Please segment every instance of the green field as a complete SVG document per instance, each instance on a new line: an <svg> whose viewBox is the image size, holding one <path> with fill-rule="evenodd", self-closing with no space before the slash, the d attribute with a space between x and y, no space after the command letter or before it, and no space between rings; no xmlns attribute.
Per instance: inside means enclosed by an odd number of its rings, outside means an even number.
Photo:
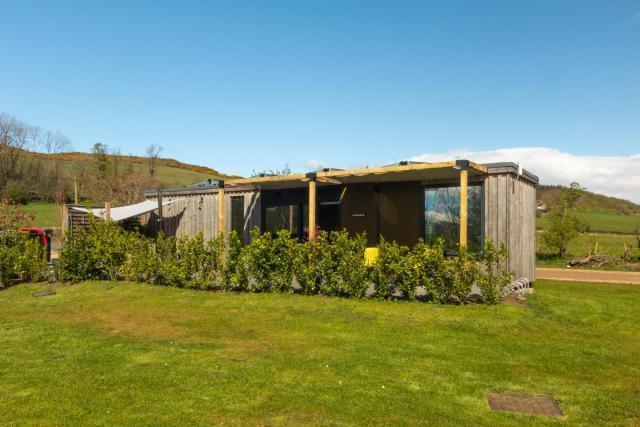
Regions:
<svg viewBox="0 0 640 427"><path fill-rule="evenodd" d="M158 165L156 173L156 178L160 183L163 188L167 188L180 187L201 181L212 176L207 174L187 169L161 165ZM130 167L132 172L138 174L146 174L146 165L138 163L129 163L124 160L120 166L121 170L126 170ZM57 160L67 175L71 180L77 167L77 162L70 160Z"/></svg>
<svg viewBox="0 0 640 427"><path fill-rule="evenodd" d="M624 214L611 211L590 211L582 210L578 212L578 217L585 221L589 226L591 232L633 234L637 228L640 228L640 215L636 214ZM546 229L549 224L549 220L548 216L544 215L538 218L536 224L538 229Z"/></svg>
<svg viewBox="0 0 640 427"><path fill-rule="evenodd" d="M640 344L637 327L640 321L640 287L635 285L540 282L523 306L501 305L440 306L415 302L366 301L289 295L214 293L128 283L90 282L73 285L20 285L0 291L0 376L2 383L0 425L306 425L329 424L364 425L637 425L640 421L640 366L637 362ZM562 419L490 411L485 398L488 391L518 392L554 395L565 415ZM35 299L33 292L51 287L57 294Z"/></svg>
<svg viewBox="0 0 640 427"><path fill-rule="evenodd" d="M600 235L596 234L589 237L598 243L598 250L600 254L608 256L621 258L624 253L624 243L632 248L632 256L640 260L640 248L638 248L638 241L636 237L631 235ZM568 261L585 255L588 248L585 237L579 237L571 241L569 245L568 253L564 259L557 258L548 252L543 246L539 233L536 240L537 248L537 265L547 267L565 267ZM625 269L621 261L601 267L609 269Z"/></svg>
<svg viewBox="0 0 640 427"><path fill-rule="evenodd" d="M52 203L42 202L31 202L21 208L28 213L32 214L36 217L32 223L33 227L60 227L60 214L56 205Z"/></svg>

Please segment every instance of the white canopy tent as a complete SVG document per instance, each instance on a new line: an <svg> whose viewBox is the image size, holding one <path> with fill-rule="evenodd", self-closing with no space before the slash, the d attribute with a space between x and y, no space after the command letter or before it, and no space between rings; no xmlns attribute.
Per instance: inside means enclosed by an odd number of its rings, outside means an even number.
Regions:
<svg viewBox="0 0 640 427"><path fill-rule="evenodd" d="M158 209L158 203L150 200L146 200L136 204L125 206L110 208L110 220L115 222L147 213L152 211ZM74 207L72 209L88 213L90 213L96 217L100 218L104 218L105 214L105 208L91 208L93 209ZM163 201L162 204L163 207L174 203L174 201Z"/></svg>

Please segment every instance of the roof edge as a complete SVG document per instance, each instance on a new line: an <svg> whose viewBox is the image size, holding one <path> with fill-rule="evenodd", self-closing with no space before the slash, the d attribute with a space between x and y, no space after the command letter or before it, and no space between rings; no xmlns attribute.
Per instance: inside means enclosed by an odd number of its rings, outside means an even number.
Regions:
<svg viewBox="0 0 640 427"><path fill-rule="evenodd" d="M521 169L517 163L513 162L496 162L492 163L487 163L481 164L487 168L489 174L506 173L510 173L521 176L521 177L530 181L536 184L539 184L539 177L536 175L525 169Z"/></svg>

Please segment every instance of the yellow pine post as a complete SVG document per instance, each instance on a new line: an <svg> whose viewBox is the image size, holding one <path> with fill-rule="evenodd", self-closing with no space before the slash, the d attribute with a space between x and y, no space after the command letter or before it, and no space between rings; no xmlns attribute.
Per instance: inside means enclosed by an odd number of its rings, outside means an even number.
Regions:
<svg viewBox="0 0 640 427"><path fill-rule="evenodd" d="M311 173L307 175L309 179L309 195L308 200L309 204L308 209L309 216L308 221L308 237L309 241L314 240L316 236L316 177L316 173Z"/></svg>
<svg viewBox="0 0 640 427"><path fill-rule="evenodd" d="M225 229L225 192L224 183L220 181L219 185L218 196L218 235L224 235L226 230Z"/></svg>
<svg viewBox="0 0 640 427"><path fill-rule="evenodd" d="M468 229L468 169L464 166L460 171L460 227L459 234L460 238L459 240L460 246L467 246L468 242L468 237L467 233Z"/></svg>

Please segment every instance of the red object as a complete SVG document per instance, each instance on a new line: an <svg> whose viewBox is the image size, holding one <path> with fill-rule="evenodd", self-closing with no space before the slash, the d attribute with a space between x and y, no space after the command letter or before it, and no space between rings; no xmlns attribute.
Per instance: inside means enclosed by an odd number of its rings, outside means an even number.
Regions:
<svg viewBox="0 0 640 427"><path fill-rule="evenodd" d="M41 241L43 246L46 246L48 241L47 235L43 229L36 228L22 227L19 230L23 232L28 232L33 234L37 234L41 236Z"/></svg>

